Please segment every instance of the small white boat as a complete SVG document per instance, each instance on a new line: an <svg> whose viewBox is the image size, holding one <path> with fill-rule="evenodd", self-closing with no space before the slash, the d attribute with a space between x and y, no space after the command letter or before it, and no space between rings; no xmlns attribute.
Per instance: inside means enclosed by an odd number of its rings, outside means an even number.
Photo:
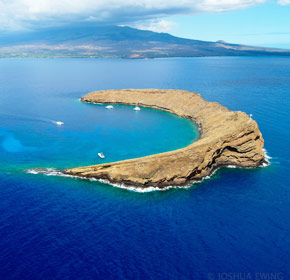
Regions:
<svg viewBox="0 0 290 280"><path fill-rule="evenodd" d="M112 105L108 105L107 107L106 105L106 109L113 109L113 106Z"/></svg>
<svg viewBox="0 0 290 280"><path fill-rule="evenodd" d="M64 124L64 123L60 121L58 121L55 123L59 126L65 125Z"/></svg>
<svg viewBox="0 0 290 280"><path fill-rule="evenodd" d="M141 110L139 106L138 107L138 103L137 103L133 110L138 111L140 111Z"/></svg>
<svg viewBox="0 0 290 280"><path fill-rule="evenodd" d="M104 155L101 151L99 154L98 152L98 156L103 159L106 157Z"/></svg>

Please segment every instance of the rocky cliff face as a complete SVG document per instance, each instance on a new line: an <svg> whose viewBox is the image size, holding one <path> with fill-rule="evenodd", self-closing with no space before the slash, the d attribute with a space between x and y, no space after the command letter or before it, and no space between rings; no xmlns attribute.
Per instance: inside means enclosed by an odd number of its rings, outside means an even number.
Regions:
<svg viewBox="0 0 290 280"><path fill-rule="evenodd" d="M156 186L161 187L183 185L199 180L209 175L218 167L232 165L240 167L258 167L263 163L265 155L263 149L264 141L256 122L248 117L246 113L238 111L234 112L215 102L207 102L198 94L186 91L176 90L161 90L153 89L139 90L132 89L128 90L112 90L92 92L80 99L85 102L130 104L134 106L137 102L141 106L149 107L167 111L186 118L190 118L200 126L200 139L187 147L173 151L139 158L110 163L70 169L63 171L67 174L88 178L105 179L113 183L120 183L142 187Z"/></svg>

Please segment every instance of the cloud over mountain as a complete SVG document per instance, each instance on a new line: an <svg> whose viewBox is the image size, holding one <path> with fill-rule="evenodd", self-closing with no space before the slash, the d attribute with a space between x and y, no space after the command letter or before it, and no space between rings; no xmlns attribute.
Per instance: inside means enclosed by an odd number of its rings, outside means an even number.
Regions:
<svg viewBox="0 0 290 280"><path fill-rule="evenodd" d="M19 29L28 29L41 26L55 26L75 22L82 22L93 21L102 24L132 24L138 22L145 22L152 29L158 25L162 28L166 28L171 24L163 20L164 17L175 15L204 13L205 12L223 12L238 9L242 9L247 7L265 2L267 0L0 0L0 29L4 30ZM281 4L285 4L288 0L280 0Z"/></svg>

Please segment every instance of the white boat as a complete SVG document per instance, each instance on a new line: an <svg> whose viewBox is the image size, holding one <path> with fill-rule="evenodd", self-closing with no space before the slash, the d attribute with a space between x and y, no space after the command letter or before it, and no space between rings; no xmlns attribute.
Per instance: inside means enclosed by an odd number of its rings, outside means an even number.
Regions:
<svg viewBox="0 0 290 280"><path fill-rule="evenodd" d="M55 123L59 126L65 125L64 124L64 123L60 121L58 121Z"/></svg>
<svg viewBox="0 0 290 280"><path fill-rule="evenodd" d="M113 106L112 105L108 105L107 107L106 105L106 109L113 109Z"/></svg>
<svg viewBox="0 0 290 280"><path fill-rule="evenodd" d="M139 106L138 107L138 103L137 103L133 110L138 111L140 111L141 110Z"/></svg>
<svg viewBox="0 0 290 280"><path fill-rule="evenodd" d="M103 159L106 157L104 155L101 151L99 154L98 152L98 156Z"/></svg>

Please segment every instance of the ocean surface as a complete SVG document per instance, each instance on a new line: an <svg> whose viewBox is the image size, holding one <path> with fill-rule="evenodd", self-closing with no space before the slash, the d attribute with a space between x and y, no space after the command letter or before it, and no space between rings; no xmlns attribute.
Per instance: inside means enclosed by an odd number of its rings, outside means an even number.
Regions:
<svg viewBox="0 0 290 280"><path fill-rule="evenodd" d="M197 279L220 280L233 279L264 279L273 280L290 279L290 150L289 146L290 130L290 58L270 57L215 57L211 58L182 58L143 60L101 59L0 59L0 279ZM137 157L172 150L186 146L198 138L197 127L188 120L163 112L145 108L138 112L134 111L132 106L114 106L113 110L106 109L104 105L83 104L78 99L89 91L121 88L148 88L181 89L198 92L207 100L219 102L232 110L241 110L253 115L259 126L265 140L265 147L271 159L269 167L247 170L226 168L218 170L213 177L186 189L174 189L141 193L115 187L99 182L80 179L29 173L36 168L65 168ZM102 151L106 157L103 161L96 155ZM65 126L57 126L55 121L63 121Z"/></svg>

